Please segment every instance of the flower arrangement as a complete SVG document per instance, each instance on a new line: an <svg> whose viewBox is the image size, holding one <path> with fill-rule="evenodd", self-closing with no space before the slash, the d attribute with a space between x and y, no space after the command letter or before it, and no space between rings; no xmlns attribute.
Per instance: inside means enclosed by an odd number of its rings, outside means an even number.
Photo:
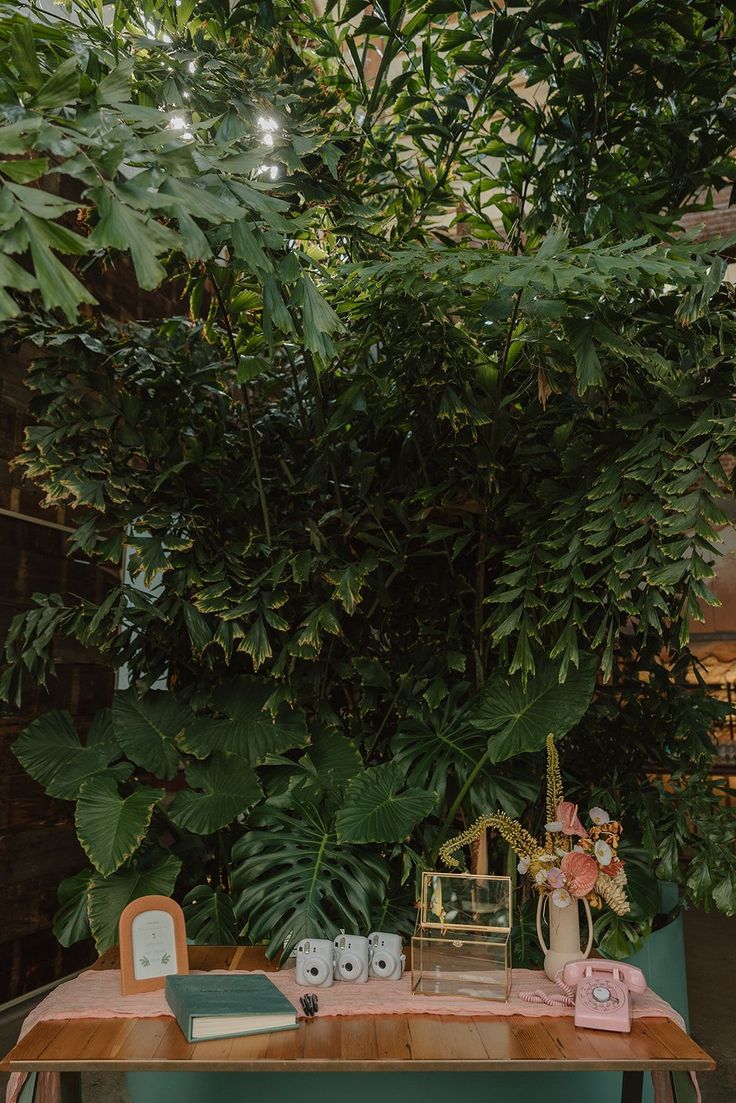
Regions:
<svg viewBox="0 0 736 1103"><path fill-rule="evenodd" d="M557 907L565 908L578 899L587 898L591 907L600 908L605 904L618 916L629 912L624 864L617 854L623 827L599 806L589 810L590 825L586 828L578 817L578 807L564 798L557 751L552 736L547 737L546 810L545 838L542 844L519 823L502 812L482 816L466 831L445 843L439 852L443 862L450 867L458 867L459 862L451 855L461 847L477 839L488 827L495 828L517 854L519 872L530 877L537 892L548 895Z"/></svg>

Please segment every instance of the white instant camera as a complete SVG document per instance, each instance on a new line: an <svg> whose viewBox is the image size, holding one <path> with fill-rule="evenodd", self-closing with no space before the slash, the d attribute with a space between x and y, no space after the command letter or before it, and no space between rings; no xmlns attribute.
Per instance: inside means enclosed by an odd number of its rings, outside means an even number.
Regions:
<svg viewBox="0 0 736 1103"><path fill-rule="evenodd" d="M370 958L370 947L368 938L360 935L342 933L334 939L334 976L336 980L356 982L364 982L368 981Z"/></svg>
<svg viewBox="0 0 736 1103"><path fill-rule="evenodd" d="M373 932L368 937L370 948L369 976L387 980L398 980L402 977L406 960L402 950L402 941L399 935L383 932Z"/></svg>
<svg viewBox="0 0 736 1103"><path fill-rule="evenodd" d="M331 987L334 979L334 948L332 940L326 939L303 939L296 945L296 979L298 984L308 987Z"/></svg>

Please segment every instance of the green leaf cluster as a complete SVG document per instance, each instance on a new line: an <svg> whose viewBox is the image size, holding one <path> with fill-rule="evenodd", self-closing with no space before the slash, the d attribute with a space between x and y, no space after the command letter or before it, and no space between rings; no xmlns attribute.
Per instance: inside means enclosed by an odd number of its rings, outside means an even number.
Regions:
<svg viewBox="0 0 736 1103"><path fill-rule="evenodd" d="M530 3L515 5L338 0L318 15L303 1L114 4L111 23L83 0L74 28L43 12L16 13L0 1L0 306L8 337L27 342L32 411L19 466L52 504L78 511L69 553L126 569L99 601L39 593L9 627L0 693L15 704L54 676L54 639L62 634L94 648L131 682L83 740L59 713L35 720L16 745L20 761L52 795L75 801L78 832L93 867L62 885L57 930L66 942L92 931L101 946L114 940L116 908L155 883L183 898L194 938L265 941L274 954L300 937L384 923L410 928L415 878L455 828L498 806L539 830L536 802L546 735L561 739L573 797L621 814L632 845L632 869L680 880L688 898L734 911L733 815L709 777L711 727L723 713L700 684L688 643L689 623L703 614L733 497L721 457L736 450L733 290L723 283L729 242L702 243L679 224L734 181L734 13L711 0L655 0L647 5ZM108 271L181 300L151 298L151 320L115 321L101 292ZM631 924L598 927L601 939L616 952L645 938L656 906L641 877ZM529 942L525 900L517 901L522 948ZM508 856L494 839L491 860L501 870Z"/></svg>

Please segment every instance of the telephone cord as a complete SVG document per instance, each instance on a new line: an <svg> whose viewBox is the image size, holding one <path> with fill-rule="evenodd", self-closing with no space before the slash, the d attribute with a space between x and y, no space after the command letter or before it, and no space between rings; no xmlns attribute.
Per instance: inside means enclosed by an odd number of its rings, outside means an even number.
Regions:
<svg viewBox="0 0 736 1103"><path fill-rule="evenodd" d="M551 1006L571 1007L575 1006L575 989L564 982L562 978L563 971L561 968L555 976L555 982L561 990L561 994L545 992L541 989L534 991L524 991L519 993L519 997L526 1002L543 1004Z"/></svg>

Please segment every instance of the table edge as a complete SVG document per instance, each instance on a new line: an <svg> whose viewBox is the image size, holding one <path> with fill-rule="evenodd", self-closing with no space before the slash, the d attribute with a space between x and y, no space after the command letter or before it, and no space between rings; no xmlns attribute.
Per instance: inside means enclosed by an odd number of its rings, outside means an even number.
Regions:
<svg viewBox="0 0 736 1103"><path fill-rule="evenodd" d="M113 1059L109 1061L92 1060L86 1061L48 1060L9 1062L11 1072L187 1072L254 1072L287 1073L320 1072L517 1072L544 1071L574 1072L683 1071L702 1072L715 1070L716 1063L713 1059L607 1060L600 1058L570 1060L546 1057L513 1060L475 1059L437 1060L403 1059L342 1060L333 1058L302 1058L287 1062L276 1059L228 1059L178 1060L147 1058L136 1061Z"/></svg>
<svg viewBox="0 0 736 1103"><path fill-rule="evenodd" d="M518 1072L543 1070L556 1071L713 1071L717 1062L675 1022L648 1015L637 1020L644 1024L668 1022L698 1047L702 1056L692 1057L607 1059L598 1055L573 1059L561 1057L503 1059L490 1057L447 1059L398 1058L344 1059L335 1057L259 1058L197 1058L196 1053L180 1059L147 1057L136 1060L115 1058L43 1059L13 1060L13 1052L20 1040L0 1063L4 1071L17 1072L82 1072L87 1071L132 1072L167 1071L296 1072L330 1072L493 1071ZM494 1021L494 1017L474 1016L465 1020L469 1023ZM556 1016L538 1016L533 1021L555 1023ZM55 1020L60 1026L75 1023L74 1019ZM103 1023L111 1020L89 1018L88 1024ZM38 1028L46 1024L38 1023L25 1036L24 1041Z"/></svg>

